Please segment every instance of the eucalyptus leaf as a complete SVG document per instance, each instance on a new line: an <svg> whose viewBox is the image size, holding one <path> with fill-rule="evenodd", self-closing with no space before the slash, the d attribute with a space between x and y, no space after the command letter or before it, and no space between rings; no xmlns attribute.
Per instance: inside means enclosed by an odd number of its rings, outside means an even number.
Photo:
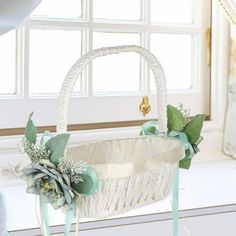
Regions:
<svg viewBox="0 0 236 236"><path fill-rule="evenodd" d="M200 136L203 125L203 123L206 117L206 115L200 114L195 116L186 124L185 128L184 126L184 131L187 136L189 141L191 144L195 144L198 143Z"/></svg>
<svg viewBox="0 0 236 236"><path fill-rule="evenodd" d="M194 150L194 154L199 153L197 152L201 152L200 151L199 147L195 144L192 144L193 150Z"/></svg>
<svg viewBox="0 0 236 236"><path fill-rule="evenodd" d="M77 193L81 194L90 195L91 192L93 192L94 186L94 182L92 178L87 174L81 174L79 175L83 180L83 181L78 183L74 183L74 181L71 185L72 187Z"/></svg>
<svg viewBox="0 0 236 236"><path fill-rule="evenodd" d="M168 130L169 132L173 130L177 131L181 131L184 128L185 124L185 119L183 115L178 109L171 105L167 105L167 110L168 124Z"/></svg>
<svg viewBox="0 0 236 236"><path fill-rule="evenodd" d="M25 131L25 136L27 140L31 143L36 143L37 135L37 129L33 122L31 118L32 118L33 113L31 113L28 120Z"/></svg>
<svg viewBox="0 0 236 236"><path fill-rule="evenodd" d="M80 173L79 176L83 181L78 183L74 183L74 181L71 185L72 187L77 193L86 195L88 196L92 194L97 190L98 186L98 179L95 171L91 167L87 166L86 167L81 175Z"/></svg>
<svg viewBox="0 0 236 236"><path fill-rule="evenodd" d="M47 149L51 151L50 161L56 165L58 165L61 159L64 155L64 152L70 136L69 134L61 134L54 137L47 141L45 145Z"/></svg>
<svg viewBox="0 0 236 236"><path fill-rule="evenodd" d="M35 172L35 169L33 168L24 168L23 170L22 168L22 173L25 175L29 175Z"/></svg>
<svg viewBox="0 0 236 236"><path fill-rule="evenodd" d="M195 144L197 145L201 143L203 139L203 137L201 135L198 140Z"/></svg>
<svg viewBox="0 0 236 236"><path fill-rule="evenodd" d="M66 202L70 205L72 202L72 198L69 192L63 189L64 195Z"/></svg>
<svg viewBox="0 0 236 236"><path fill-rule="evenodd" d="M191 160L193 159L184 159L179 162L179 167L185 169L189 169L191 165Z"/></svg>

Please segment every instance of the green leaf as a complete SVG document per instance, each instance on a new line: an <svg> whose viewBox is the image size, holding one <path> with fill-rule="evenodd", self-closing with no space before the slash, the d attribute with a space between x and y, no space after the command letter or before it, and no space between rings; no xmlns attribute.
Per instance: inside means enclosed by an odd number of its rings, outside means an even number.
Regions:
<svg viewBox="0 0 236 236"><path fill-rule="evenodd" d="M194 150L194 154L199 153L197 152L201 152L200 151L199 147L195 144L192 144L193 150Z"/></svg>
<svg viewBox="0 0 236 236"><path fill-rule="evenodd" d="M56 165L59 164L60 160L64 155L64 152L70 136L69 134L61 134L54 137L47 141L45 145L47 149L51 151L53 153L50 156L50 161Z"/></svg>
<svg viewBox="0 0 236 236"><path fill-rule="evenodd" d="M184 159L179 162L179 167L185 169L189 169L191 165L191 160L193 159Z"/></svg>
<svg viewBox="0 0 236 236"><path fill-rule="evenodd" d="M25 130L25 136L27 140L31 143L36 143L37 133L37 129L34 124L31 118L32 118L33 113L31 113L28 120Z"/></svg>
<svg viewBox="0 0 236 236"><path fill-rule="evenodd" d="M203 138L201 135L198 140L195 144L198 145L202 142Z"/></svg>
<svg viewBox="0 0 236 236"><path fill-rule="evenodd" d="M183 115L178 109L171 105L168 105L167 108L168 125L168 130L169 132L173 130L177 131L181 131L184 128L185 124L185 119Z"/></svg>
<svg viewBox="0 0 236 236"><path fill-rule="evenodd" d="M198 141L200 137L201 132L203 125L203 123L206 117L206 115L200 114L195 116L194 116L184 128L184 131L186 134L190 143L192 144L196 144Z"/></svg>
<svg viewBox="0 0 236 236"><path fill-rule="evenodd" d="M89 195L89 194L94 188L94 183L92 179L89 175L85 174L81 174L79 175L83 180L83 182L81 182L77 183L77 184L73 182L71 185L72 187L77 193L82 194Z"/></svg>
<svg viewBox="0 0 236 236"><path fill-rule="evenodd" d="M77 193L86 195L88 196L92 194L96 191L97 191L98 185L98 179L95 171L91 167L87 166L84 171L84 173L80 174L79 175L79 176L83 181L76 184L77 183L72 182L72 187Z"/></svg>

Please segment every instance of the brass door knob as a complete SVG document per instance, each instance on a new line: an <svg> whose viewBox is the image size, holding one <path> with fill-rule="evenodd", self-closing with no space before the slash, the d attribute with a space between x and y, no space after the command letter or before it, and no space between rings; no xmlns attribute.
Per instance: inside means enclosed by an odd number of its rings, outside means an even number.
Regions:
<svg viewBox="0 0 236 236"><path fill-rule="evenodd" d="M142 101L139 107L139 110L143 113L143 117L144 116L150 112L151 108L150 103L149 105L149 100L147 96L144 96L142 99Z"/></svg>

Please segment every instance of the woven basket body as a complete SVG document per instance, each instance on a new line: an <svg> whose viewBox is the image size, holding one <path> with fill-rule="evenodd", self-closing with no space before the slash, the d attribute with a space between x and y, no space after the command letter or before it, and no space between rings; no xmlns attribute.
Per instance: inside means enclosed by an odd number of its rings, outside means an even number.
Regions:
<svg viewBox="0 0 236 236"><path fill-rule="evenodd" d="M74 146L67 149L68 156L75 162L84 161L90 165L96 170L99 180L98 191L91 196L85 196L81 195L77 199L78 210L81 217L86 217L101 218L120 213L163 199L169 194L172 181L177 167L177 163L184 157L184 147L177 139L168 137L164 135L160 137L154 136L147 136L134 138L107 140L87 143ZM166 94L165 77L159 62L150 52L143 48L136 46L120 46L118 47L102 48L89 52L79 59L72 67L63 83L59 99L59 114L57 132L62 133L66 132L68 107L69 99L76 81L84 67L91 61L98 57L125 52L134 52L138 53L144 57L153 71L157 89L158 107L159 132L167 133Z"/></svg>

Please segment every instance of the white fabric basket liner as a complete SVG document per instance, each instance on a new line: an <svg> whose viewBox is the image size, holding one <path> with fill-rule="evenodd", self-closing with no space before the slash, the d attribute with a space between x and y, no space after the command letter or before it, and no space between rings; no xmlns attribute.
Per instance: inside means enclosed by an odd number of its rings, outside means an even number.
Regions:
<svg viewBox="0 0 236 236"><path fill-rule="evenodd" d="M159 169L159 164L173 164L181 160L184 155L183 145L176 138L172 138L153 136L146 136L134 138L118 139L96 141L87 143L68 148L67 153L71 160L72 160L76 163L82 161L90 164L95 170L100 179L106 179L126 177L138 174L145 173L146 171Z"/></svg>
<svg viewBox="0 0 236 236"><path fill-rule="evenodd" d="M183 146L179 140L172 138L153 136L145 136L143 137L97 141L82 144L68 148L67 153L71 160L75 162L84 161L93 167L97 173L99 180L98 191L91 196L79 196L77 200L78 211L80 217L84 217L103 218L112 215L121 213L157 201L161 200L168 196L177 166L178 161L182 159L184 155L184 150Z"/></svg>

